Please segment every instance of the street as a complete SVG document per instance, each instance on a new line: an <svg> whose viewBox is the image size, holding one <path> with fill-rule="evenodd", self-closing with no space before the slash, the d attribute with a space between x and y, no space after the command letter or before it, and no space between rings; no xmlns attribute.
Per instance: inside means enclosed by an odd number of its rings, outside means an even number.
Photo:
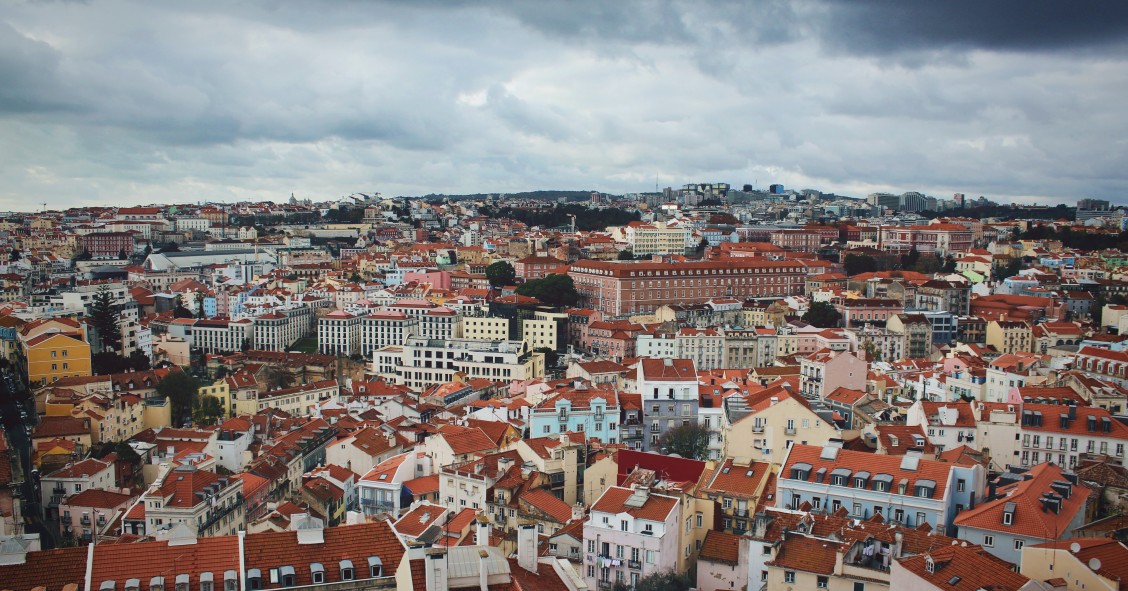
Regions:
<svg viewBox="0 0 1128 591"><path fill-rule="evenodd" d="M18 458L23 467L24 483L19 492L23 499L23 511L25 519L25 528L28 533L39 533L43 549L51 548L55 546L54 534L42 523L38 491L35 485L36 478L32 475L30 457L31 448L30 435L31 427L36 420L34 404L28 392L17 377L10 371L5 370L0 373L0 410L2 423L7 433L12 449L14 461Z"/></svg>

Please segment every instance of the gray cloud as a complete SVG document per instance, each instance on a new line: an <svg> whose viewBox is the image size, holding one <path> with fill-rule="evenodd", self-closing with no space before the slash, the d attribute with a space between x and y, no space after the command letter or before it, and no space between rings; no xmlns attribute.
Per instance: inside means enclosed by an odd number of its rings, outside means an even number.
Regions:
<svg viewBox="0 0 1128 591"><path fill-rule="evenodd" d="M52 205L300 196L328 198L362 189L397 194L523 190L548 187L635 191L699 180L780 182L854 195L880 189L1067 200L1086 195L1125 200L1128 117L1120 106L1128 84L1120 4L1001 3L889 3L877 1L658 2L650 0L492 3L440 1L173 3L103 0L87 4L36 2L11 5L0 23L0 171L0 209L48 199Z"/></svg>

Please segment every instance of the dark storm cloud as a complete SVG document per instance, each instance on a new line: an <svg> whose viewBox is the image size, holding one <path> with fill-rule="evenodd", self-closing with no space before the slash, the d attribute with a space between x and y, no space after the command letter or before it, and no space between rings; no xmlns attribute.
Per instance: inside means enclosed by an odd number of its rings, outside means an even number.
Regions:
<svg viewBox="0 0 1128 591"><path fill-rule="evenodd" d="M821 0L825 9L820 25L821 33L833 48L842 48L863 54L878 55L910 51L986 49L1000 51L1051 51L1087 49L1111 45L1123 47L1128 39L1128 2L1100 0L952 0L930 1L880 0Z"/></svg>

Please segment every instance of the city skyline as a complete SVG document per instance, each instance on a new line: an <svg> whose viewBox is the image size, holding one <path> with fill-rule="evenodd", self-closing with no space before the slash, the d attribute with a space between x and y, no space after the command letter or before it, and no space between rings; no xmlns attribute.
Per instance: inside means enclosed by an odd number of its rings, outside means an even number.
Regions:
<svg viewBox="0 0 1128 591"><path fill-rule="evenodd" d="M531 4L440 2L193 4L185 6L114 2L11 3L0 21L0 72L8 82L0 93L0 173L7 181L0 193L0 209L14 210L131 203L283 199L291 193L320 202L372 186L389 196L590 187L613 193L640 192L702 180L809 188L860 198L872 192L920 192L946 199L958 192L1009 203L1070 204L1087 197L1125 204L1128 123L1119 102L1126 89L1127 7L1110 3L957 2L909 7L887 2L617 3Z"/></svg>

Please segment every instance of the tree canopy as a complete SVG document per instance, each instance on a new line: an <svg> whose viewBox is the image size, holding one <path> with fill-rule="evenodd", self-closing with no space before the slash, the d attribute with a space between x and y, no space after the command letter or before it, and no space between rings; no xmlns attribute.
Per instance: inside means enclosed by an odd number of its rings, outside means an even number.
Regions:
<svg viewBox="0 0 1128 591"><path fill-rule="evenodd" d="M813 302L809 307L807 311L802 317L802 321L814 326L821 328L832 328L837 327L841 319L841 315L837 309L831 304L827 302Z"/></svg>
<svg viewBox="0 0 1128 591"><path fill-rule="evenodd" d="M101 351L108 352L118 352L121 348L121 335L112 295L103 284L95 294L91 306L91 318L96 329L101 343Z"/></svg>
<svg viewBox="0 0 1128 591"><path fill-rule="evenodd" d="M497 261L488 266L485 273L490 285L494 287L499 287L513 284L516 278L516 272L513 266L507 261Z"/></svg>
<svg viewBox="0 0 1128 591"><path fill-rule="evenodd" d="M874 258L859 255L847 254L843 262L845 269L847 275L852 276L857 275L862 273L873 272L877 270L877 264Z"/></svg>
<svg viewBox="0 0 1128 591"><path fill-rule="evenodd" d="M520 295L535 297L545 304L556 307L565 307L574 306L579 300L579 295L570 276L562 274L550 274L543 278L530 280L517 287L516 292Z"/></svg>
<svg viewBox="0 0 1128 591"><path fill-rule="evenodd" d="M156 392L160 395L168 398L171 408L172 419L174 425L182 425L185 419L189 418L192 414L199 387L197 380L182 371L174 370L157 385Z"/></svg>
<svg viewBox="0 0 1128 591"><path fill-rule="evenodd" d="M708 454L709 432L705 427L696 422L691 421L687 424L677 426L667 430L661 437L659 441L659 447L667 454L676 454L684 458L703 460L707 459Z"/></svg>

